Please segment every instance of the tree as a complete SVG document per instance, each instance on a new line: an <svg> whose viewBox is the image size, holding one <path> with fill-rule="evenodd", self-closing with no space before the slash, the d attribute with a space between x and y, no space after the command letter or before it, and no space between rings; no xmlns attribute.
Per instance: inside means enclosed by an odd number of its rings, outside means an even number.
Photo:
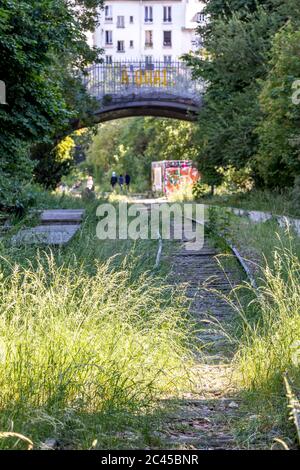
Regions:
<svg viewBox="0 0 300 470"><path fill-rule="evenodd" d="M242 11L228 17L216 19L210 25L205 35L204 46L208 54L207 57L191 56L186 57L188 63L192 66L195 77L204 79L208 83L204 101L204 107L200 113L198 125L199 167L204 181L211 185L220 183L222 178L217 167L232 165L238 169L248 165L257 149L257 137L255 131L261 115L258 101L259 87L256 79L266 76L266 56L269 50L272 33L277 29L277 16L270 15L260 8L254 13Z"/></svg>
<svg viewBox="0 0 300 470"><path fill-rule="evenodd" d="M264 115L261 123L257 130L260 142L257 158L259 170L267 187L278 187L293 186L296 177L300 175L300 101L298 97L297 90L293 88L300 76L300 32L290 22L286 27L276 34L274 38L270 63L270 71L262 86L260 97L260 102Z"/></svg>
<svg viewBox="0 0 300 470"><path fill-rule="evenodd" d="M159 160L168 160L172 159L176 160L181 159L187 159L194 160L197 156L197 149L193 143L195 130L195 126L185 121L176 121L168 119L162 119L150 118L145 121L145 125L150 128L155 135L153 139L150 140L147 149L147 154L154 160L156 155L159 156Z"/></svg>
<svg viewBox="0 0 300 470"><path fill-rule="evenodd" d="M120 143L120 136L124 128L127 124L127 120L118 120L99 125L95 136L87 152L87 160L89 164L93 166L94 171L93 172L96 179L101 182L106 178L109 170L118 164L118 156L117 156Z"/></svg>
<svg viewBox="0 0 300 470"><path fill-rule="evenodd" d="M106 123L99 126L98 131L88 152L88 163L93 165L95 175L99 182L108 181L108 173L112 170L122 173L129 172L140 191L150 188L151 178L151 161L178 159L195 159L197 150L193 142L194 125L186 122L164 119L148 118L132 118Z"/></svg>
<svg viewBox="0 0 300 470"><path fill-rule="evenodd" d="M70 120L80 120L83 107L77 107L79 100L82 104L86 95L81 83L82 72L87 65L97 59L100 51L89 47L86 40L86 32L94 30L98 20L98 10L103 0L0 0L0 79L5 82L7 94L7 106L0 106L0 125L1 129L0 144L0 173L5 178L14 178L21 181L28 180L32 177L33 166L29 154L30 147L37 144L54 146L58 141L58 136L68 132ZM75 87L68 95L68 83Z"/></svg>
<svg viewBox="0 0 300 470"><path fill-rule="evenodd" d="M205 5L206 3L205 13L209 15L212 20L216 19L222 17L222 18L231 16L238 12L242 12L243 13L247 12L251 13L256 12L259 6L263 6L267 9L274 10L274 5L283 3L283 0L204 0Z"/></svg>
<svg viewBox="0 0 300 470"><path fill-rule="evenodd" d="M288 20L299 21L299 5L297 0L269 0L264 1L250 0L211 0L206 2L205 12L211 17L208 24L200 27L198 33L202 36L205 54L188 55L184 58L191 65L195 79L202 78L207 82L207 89L204 100L205 105L199 116L198 134L199 156L199 168L209 184L220 184L219 166L231 166L238 169L251 166L257 184L263 183L256 157L259 143L257 129L264 118L260 97L261 82L266 79L271 65L269 60L273 37Z"/></svg>

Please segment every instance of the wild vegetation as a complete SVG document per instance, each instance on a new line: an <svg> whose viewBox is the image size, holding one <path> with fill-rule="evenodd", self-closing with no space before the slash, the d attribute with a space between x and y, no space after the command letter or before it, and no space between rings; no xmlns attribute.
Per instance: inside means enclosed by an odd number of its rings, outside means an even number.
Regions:
<svg viewBox="0 0 300 470"><path fill-rule="evenodd" d="M300 76L299 44L298 38L300 21L298 3L293 0L257 1L211 0L207 2L206 11L210 16L209 24L200 28L206 53L201 57L191 55L185 58L193 68L195 77L205 77L208 83L204 109L199 114L198 131L198 163L203 176L202 184L195 188L195 195L209 203L242 207L247 209L271 211L276 214L299 216L299 108L297 97L297 82ZM235 367L241 392L245 394L245 408L253 412L251 419L242 420L237 430L241 440L251 446L270 433L281 432L289 447L294 445L296 432L288 422L289 411L284 382L284 373L288 375L295 393L299 395L299 296L299 240L297 236L280 229L276 221L255 224L245 219L222 214L219 225L239 248L253 270L258 286L258 291L252 287L239 289L237 295L241 301L234 305L240 321L232 338L236 346ZM214 197L209 193L209 186L216 189Z"/></svg>
<svg viewBox="0 0 300 470"><path fill-rule="evenodd" d="M82 231L67 248L55 249L11 246L10 240L2 240L0 266L1 272L0 301L1 307L0 330L0 430L17 432L29 437L37 448L48 438L54 437L70 448L90 448L96 438L99 447L138 445L145 446L154 418L157 426L163 409L162 399L171 396L176 397L181 388L189 389L189 368L192 362L193 326L188 314L188 304L183 291L168 285L162 276L165 268L160 271L154 269L157 247L157 242L146 241L132 242L100 242L96 236L95 205L87 205L89 213ZM13 437L0 440L0 448L11 448L17 439ZM76 202L64 200L64 206L76 206ZM130 429L134 437L132 444L126 435ZM18 446L25 447L21 441Z"/></svg>
<svg viewBox="0 0 300 470"><path fill-rule="evenodd" d="M1 80L5 82L7 105L0 106L0 125L1 129L0 144L0 184L1 188L0 205L2 209L12 210L17 206L26 205L28 200L26 184L31 182L33 178L47 186L49 182L44 176L50 174L53 166L57 166L56 173L62 173L66 170L65 157L57 145L61 138L74 130L78 121L89 122L89 116L93 109L93 101L86 92L82 82L82 74L87 64L98 60L100 50L90 48L86 40L86 32L94 30L98 20L99 8L102 4L102 0L76 0L69 2L62 0L3 0L0 6L0 38ZM42 161L41 166L47 161L47 170L42 172L43 179L37 163ZM54 175L55 185L60 176Z"/></svg>
<svg viewBox="0 0 300 470"><path fill-rule="evenodd" d="M204 78L208 84L205 100L205 106L199 115L198 136L198 164L203 177L203 182L213 186L221 184L225 176L217 170L221 167L232 166L238 170L246 168L250 169L257 188L280 188L293 187L299 172L299 106L292 101L292 96L296 91L293 85L300 75L300 64L298 55L299 11L296 0L251 1L243 2L233 0L211 0L206 2L206 12L210 17L209 24L199 27L199 33L202 37L205 53L190 55L184 57L192 67L195 78Z"/></svg>
<svg viewBox="0 0 300 470"><path fill-rule="evenodd" d="M290 409L285 384L285 377L288 377L294 393L299 396L300 383L299 340L299 281L300 237L288 226L280 227L277 221L272 219L265 222L254 223L249 218L237 216L221 208L215 208L211 213L212 234L222 233L237 248L247 264L256 282L257 288L248 282L239 285L227 299L236 314L234 324L228 324L225 330L230 337L235 351L233 362L234 372L240 395L243 399L243 411L252 413L251 420L242 418L236 427L236 432L241 442L249 446L256 445L268 446L267 441L272 434L282 439L288 447L294 447L296 440L296 429L289 419Z"/></svg>
<svg viewBox="0 0 300 470"><path fill-rule="evenodd" d="M102 188L109 187L111 172L115 171L120 174L127 172L131 175L133 188L138 192L142 192L151 188L151 161L186 159L196 159L197 148L192 144L195 126L187 122L168 119L160 119L149 117L144 118L132 118L109 122L98 126L97 134L87 152L87 163Z"/></svg>
<svg viewBox="0 0 300 470"><path fill-rule="evenodd" d="M242 329L237 339L238 347L235 359L236 371L239 382L246 397L246 405L248 409L252 409L254 414L252 422L244 423L243 437L251 435L253 440L266 437L271 430L281 429L281 436L285 441L288 447L294 447L296 440L296 429L289 419L290 411L285 382L285 377L287 377L296 396L299 396L300 383L299 340L300 334L299 311L299 248L297 255L293 248L285 246L278 241L269 254L269 260L259 272L260 284L257 291L251 288L247 295L252 297L252 301L237 309L241 319Z"/></svg>
<svg viewBox="0 0 300 470"><path fill-rule="evenodd" d="M65 174L72 179L70 173L86 152L87 160L84 164L104 190L112 170L131 174L135 191L143 192L150 188L150 163L155 160L186 158L197 161L203 180L194 189L194 197L204 202L258 209L294 216L300 216L299 99L300 60L299 35L300 18L298 0L206 0L206 10L211 22L199 28L205 49L184 58L192 67L195 79L205 79L208 85L197 124L150 118L129 119L101 125L94 131L74 131L80 125L90 127L94 103L81 83L85 67L98 59L101 51L88 47L85 33L95 29L102 0L43 0L2 0L0 7L0 36L1 78L6 84L8 105L0 106L0 211L24 217L24 208L86 207L88 213L83 229L66 248L51 249L11 245L11 237L21 226L35 224L35 215L13 220L12 231L0 238L0 431L17 432L29 437L38 449L48 437L56 436L66 448L163 446L150 430L156 428L164 410L162 398L177 397L180 389L189 390L189 373L193 362L194 330L184 289L168 285L165 276L168 268L163 264L159 271L155 268L156 242L97 241L96 235L95 204L63 195L59 197L40 188L53 189ZM253 413L246 423L241 419L239 432L243 447L252 445L259 436L274 432L275 425L294 446L296 433L288 426L288 410L283 378L287 373L297 394L300 386L297 342L300 336L299 239L278 226L275 221L254 225L243 219L223 216L221 226L250 260L258 262L255 274L259 290L243 285L236 293L239 300L233 306L240 320L227 331L236 350L233 363L238 392L245 397L244 406ZM7 434L0 442L0 448L13 448L16 440ZM182 192L173 198L182 201L192 196ZM111 203L122 199L113 195ZM75 178L82 170L76 166Z"/></svg>

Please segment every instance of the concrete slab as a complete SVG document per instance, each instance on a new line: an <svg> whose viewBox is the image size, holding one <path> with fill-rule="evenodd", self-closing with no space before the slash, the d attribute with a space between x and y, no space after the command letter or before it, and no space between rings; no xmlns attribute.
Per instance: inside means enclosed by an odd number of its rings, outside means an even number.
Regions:
<svg viewBox="0 0 300 470"><path fill-rule="evenodd" d="M48 225L53 224L80 224L82 221L85 213L85 209L59 209L57 210L44 210L41 214L40 218L42 224Z"/></svg>
<svg viewBox="0 0 300 470"><path fill-rule="evenodd" d="M69 242L80 228L80 225L76 224L67 224L63 225L61 224L59 225L42 225L35 227L21 230L12 238L12 242L14 245L31 244L63 245Z"/></svg>

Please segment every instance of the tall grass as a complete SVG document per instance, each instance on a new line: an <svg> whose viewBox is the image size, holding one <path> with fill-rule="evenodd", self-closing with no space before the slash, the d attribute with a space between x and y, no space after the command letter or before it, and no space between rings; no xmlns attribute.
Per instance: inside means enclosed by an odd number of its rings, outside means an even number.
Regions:
<svg viewBox="0 0 300 470"><path fill-rule="evenodd" d="M14 266L10 275L3 279L0 288L0 339L1 349L0 372L0 391L1 429L6 431L10 419L18 419L20 428L16 430L26 435L37 431L27 426L28 419L37 413L61 419L66 409L82 413L110 412L120 410L135 412L143 407L153 406L156 400L173 393L187 382L186 368L191 357L187 349L189 343L185 301L183 295L173 289L158 282L146 273L133 282L130 276L133 265L129 266L125 260L122 270L112 270L109 263L97 264L95 276L89 276L79 263L75 269L66 265L58 266L51 255L45 255L46 259L40 259L34 269Z"/></svg>
<svg viewBox="0 0 300 470"><path fill-rule="evenodd" d="M231 193L222 191L222 188L218 188L214 196L204 195L199 202L213 205L228 206L235 207L247 210L254 210L271 212L276 215L283 215L295 217L300 217L299 205L295 203L292 197L291 190L279 191L260 190L254 189L252 191Z"/></svg>
<svg viewBox="0 0 300 470"><path fill-rule="evenodd" d="M195 198L193 194L193 186L190 184L185 184L183 183L179 185L179 187L172 191L168 196L168 201L173 202L189 202L194 201Z"/></svg>
<svg viewBox="0 0 300 470"><path fill-rule="evenodd" d="M267 263L263 271L263 277L257 291L249 287L252 294L252 300L244 309L240 304L237 308L243 321L243 333L238 342L238 348L235 359L241 385L248 392L254 401L256 410L261 416L270 421L271 426L278 422L282 428L288 429L288 411L284 386L284 374L287 373L292 380L296 391L300 389L300 267L300 261L291 248L281 246L274 251L272 265Z"/></svg>
<svg viewBox="0 0 300 470"><path fill-rule="evenodd" d="M282 249L274 252L274 264L272 268L268 265L263 269L264 279L256 294L251 307L255 304L256 310L260 312L258 319L254 324L250 321L245 322L245 328L237 358L238 363L244 385L249 389L259 390L267 394L281 389L283 374L286 370L300 380L300 344L298 353L299 365L294 361L295 355L295 345L300 339L300 260L288 249Z"/></svg>
<svg viewBox="0 0 300 470"><path fill-rule="evenodd" d="M193 361L190 347L193 335L193 327L188 316L188 305L183 291L168 285L163 277L164 269L154 274L151 270L154 265L157 247L155 242L101 241L96 238L96 203L89 207L82 230L68 246L52 250L28 246L20 247L11 246L9 240L3 240L0 246L0 430L10 436L18 433L33 441L35 448L48 437L71 441L71 448L88 448L96 438L99 446L120 447L120 438L113 440L117 431L134 427L133 421L139 419L137 435L148 425L142 418L159 410L162 398L177 395L189 382L189 366ZM0 439L0 447L10 448L15 444L16 438Z"/></svg>
<svg viewBox="0 0 300 470"><path fill-rule="evenodd" d="M240 217L228 212L222 208L213 208L213 214L211 213L212 209L210 209L210 217L217 224L216 231L223 231L232 242L240 249L242 254L246 259L249 264L255 271L260 272L259 266L265 266L267 264L273 269L275 260L274 253L279 245L281 250L285 248L300 258L300 239L291 226L280 227L277 221L273 219L263 222L259 222L255 223L245 216ZM256 263L258 263L257 269L254 268Z"/></svg>

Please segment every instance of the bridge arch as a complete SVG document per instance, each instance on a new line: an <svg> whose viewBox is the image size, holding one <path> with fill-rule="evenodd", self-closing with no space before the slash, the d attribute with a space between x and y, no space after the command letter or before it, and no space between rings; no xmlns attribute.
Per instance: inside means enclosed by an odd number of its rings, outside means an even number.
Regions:
<svg viewBox="0 0 300 470"><path fill-rule="evenodd" d="M166 64L157 60L151 64L141 61L121 61L110 64L98 64L91 67L88 71L85 83L90 94L96 98L99 103L99 108L95 113L95 122L99 123L121 118L137 116L150 116L165 117L190 121L195 121L203 103L204 83L192 80L191 69L184 62L173 62Z"/></svg>

